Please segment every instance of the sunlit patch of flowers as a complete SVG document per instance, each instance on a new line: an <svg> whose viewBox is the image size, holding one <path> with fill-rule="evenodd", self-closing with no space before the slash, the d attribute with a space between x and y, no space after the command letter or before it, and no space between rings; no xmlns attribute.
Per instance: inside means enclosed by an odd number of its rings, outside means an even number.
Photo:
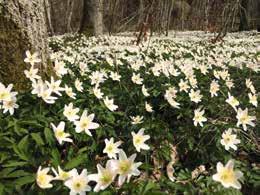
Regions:
<svg viewBox="0 0 260 195"><path fill-rule="evenodd" d="M167 182L177 184L193 181L190 183L215 181L212 185L222 184L226 188L240 189L243 172L234 169L234 160L225 160L233 158L239 163L238 153L245 150L248 144L254 149L253 140L255 129L259 127L258 119L259 115L258 104L259 78L259 53L254 42L245 38L235 38L235 34L225 37L225 42L213 45L206 41L202 41L199 32L196 36L185 37L185 32L183 37L166 37L156 38L139 46L133 45L133 37L122 37L118 36L93 38L80 37L66 44L66 36L52 38L51 42L59 48L52 52L51 57L54 73L50 78L41 77L37 66L41 61L38 54L27 51L25 61L28 65L28 70L23 71L31 84L31 94L40 101L44 109L49 109L53 117L43 130L46 137L46 128L50 128L57 148L44 162L38 162L39 169L36 173L36 183L41 188L52 188L59 184L58 179L69 189L71 194L84 194L92 190L97 192L110 188L120 189L124 183L132 181L137 183L144 178L158 183L162 177ZM6 86L0 83L0 103L4 113L8 111L13 115L18 106L16 102L16 92L12 92L12 85ZM237 165L242 170L246 170L240 163ZM14 101L9 107L6 106L9 101ZM201 165L201 159L205 160L205 165ZM65 155L73 156L72 160ZM187 164L193 164L186 169ZM225 166L220 162L227 162ZM215 158L223 155L221 159Z"/></svg>

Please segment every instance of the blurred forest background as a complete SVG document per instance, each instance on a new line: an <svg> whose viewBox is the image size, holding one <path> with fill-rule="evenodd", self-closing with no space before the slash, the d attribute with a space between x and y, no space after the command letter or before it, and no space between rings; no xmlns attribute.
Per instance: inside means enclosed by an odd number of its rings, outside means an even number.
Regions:
<svg viewBox="0 0 260 195"><path fill-rule="evenodd" d="M254 29L260 31L260 0L0 0L0 57L1 61L0 68L0 80L6 82L12 82L18 79L20 71L25 69L23 60L25 51L30 50L40 52L44 63L41 69L46 69L48 62L48 43L47 39L49 36L60 35L67 33L83 33L87 35L92 35L113 34L121 32L136 32L135 35L139 41L142 36L155 33L167 35L169 30L179 30L183 31L192 30L201 30L209 32L216 32L218 38L224 37L227 32L250 30Z"/></svg>

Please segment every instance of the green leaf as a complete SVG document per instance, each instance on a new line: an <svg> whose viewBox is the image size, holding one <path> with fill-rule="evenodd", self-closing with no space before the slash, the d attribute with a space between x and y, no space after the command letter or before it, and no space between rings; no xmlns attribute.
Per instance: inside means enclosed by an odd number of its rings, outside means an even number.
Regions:
<svg viewBox="0 0 260 195"><path fill-rule="evenodd" d="M32 138L35 140L36 144L40 146L44 145L44 142L40 135L40 133L31 133Z"/></svg>
<svg viewBox="0 0 260 195"><path fill-rule="evenodd" d="M86 157L84 157L83 155L81 156L76 157L71 160L65 165L65 169L71 169L76 167L83 163L86 159Z"/></svg>
<svg viewBox="0 0 260 195"><path fill-rule="evenodd" d="M0 185L0 195L4 195L4 186L1 182Z"/></svg>
<svg viewBox="0 0 260 195"><path fill-rule="evenodd" d="M29 139L28 141L29 136L27 134L26 136L22 138L20 142L19 141L18 146L19 150L23 151L27 151L29 146Z"/></svg>
<svg viewBox="0 0 260 195"><path fill-rule="evenodd" d="M16 185L21 186L32 183L35 181L35 176L31 174L31 175L26 176L16 179L14 182Z"/></svg>
<svg viewBox="0 0 260 195"><path fill-rule="evenodd" d="M56 148L52 150L51 153L52 157L52 161L55 166L58 166L60 163L61 159L60 158L60 154L58 150L58 148L57 150Z"/></svg>
<svg viewBox="0 0 260 195"><path fill-rule="evenodd" d="M0 178L1 178L5 177L13 171L16 169L14 168L6 168L0 171Z"/></svg>
<svg viewBox="0 0 260 195"><path fill-rule="evenodd" d="M26 155L24 151L20 151L18 147L15 145L13 145L13 149L16 154L20 157L20 159L27 161L29 160L28 156Z"/></svg>
<svg viewBox="0 0 260 195"><path fill-rule="evenodd" d="M34 120L23 120L16 122L21 125L27 125L31 127L34 127L39 128L44 127L36 121Z"/></svg>
<svg viewBox="0 0 260 195"><path fill-rule="evenodd" d="M6 163L7 164L2 166L5 167L15 167L22 166L27 164L29 163L21 161L19 162L14 162L10 161Z"/></svg>
<svg viewBox="0 0 260 195"><path fill-rule="evenodd" d="M45 128L44 131L45 138L47 142L47 143L51 145L51 144L55 143L54 136L53 138L53 133L50 128Z"/></svg>
<svg viewBox="0 0 260 195"><path fill-rule="evenodd" d="M146 194L152 189L156 188L157 187L155 183L151 182L148 182L144 189L142 194Z"/></svg>
<svg viewBox="0 0 260 195"><path fill-rule="evenodd" d="M8 178L14 178L23 176L27 176L31 174L31 173L26 172L22 170L17 170L11 173L6 176Z"/></svg>

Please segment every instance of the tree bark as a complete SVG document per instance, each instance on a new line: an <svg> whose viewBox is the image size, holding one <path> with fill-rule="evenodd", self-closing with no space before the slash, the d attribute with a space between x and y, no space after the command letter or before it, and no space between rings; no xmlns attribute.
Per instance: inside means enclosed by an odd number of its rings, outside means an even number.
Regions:
<svg viewBox="0 0 260 195"><path fill-rule="evenodd" d="M256 23L257 29L257 31L260 32L260 10L259 12L260 8L260 1L258 1L258 6L257 4L258 10L257 14L258 12L257 17Z"/></svg>
<svg viewBox="0 0 260 195"><path fill-rule="evenodd" d="M48 50L46 17L44 6L44 0L4 0L2 4L2 11L0 14L0 60L1 58L0 67L0 81L7 83L14 83L16 88L19 89L23 88L24 84L26 80L23 73L24 69L29 67L24 63L25 51L28 50L34 52L38 51L42 59L42 63L38 64L38 68L42 71L46 70L48 62Z"/></svg>
<svg viewBox="0 0 260 195"><path fill-rule="evenodd" d="M240 20L239 31L245 31L249 30L249 24L247 14L248 16L248 0L242 0L240 4Z"/></svg>
<svg viewBox="0 0 260 195"><path fill-rule="evenodd" d="M97 36L102 35L103 33L103 0L91 0L91 2L93 13L93 19L94 35Z"/></svg>

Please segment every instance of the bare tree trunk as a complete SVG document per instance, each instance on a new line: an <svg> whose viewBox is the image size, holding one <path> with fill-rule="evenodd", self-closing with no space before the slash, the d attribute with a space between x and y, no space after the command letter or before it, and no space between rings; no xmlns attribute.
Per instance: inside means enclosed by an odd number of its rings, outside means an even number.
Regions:
<svg viewBox="0 0 260 195"><path fill-rule="evenodd" d="M260 8L260 1L258 1L258 6L257 4L258 10L257 14L258 12L256 21L257 31L260 32L260 10L259 12Z"/></svg>
<svg viewBox="0 0 260 195"><path fill-rule="evenodd" d="M0 57L1 61L0 68L0 80L6 82L11 82L15 84L17 88L22 88L23 84L25 80L23 71L26 67L23 61L26 50L37 51L40 55L42 59L42 63L37 66L43 71L47 68L48 56L48 50L46 17L45 13L44 4L44 0L4 0L2 4L3 9L0 15Z"/></svg>
<svg viewBox="0 0 260 195"><path fill-rule="evenodd" d="M166 35L167 36L168 36L169 28L170 28L171 20L172 13L174 0L170 0L168 9L167 20Z"/></svg>
<svg viewBox="0 0 260 195"><path fill-rule="evenodd" d="M138 13L139 17L138 18L138 25L139 27L142 23L143 21L144 23L144 11L145 13L144 6L144 0L139 0L139 4Z"/></svg>
<svg viewBox="0 0 260 195"><path fill-rule="evenodd" d="M248 0L241 0L240 5L240 22L239 31L249 30L248 14Z"/></svg>
<svg viewBox="0 0 260 195"><path fill-rule="evenodd" d="M67 8L66 21L67 24L66 27L68 33L71 33L72 31L71 23L72 19L74 5L75 1L73 0L68 0L67 4Z"/></svg>
<svg viewBox="0 0 260 195"><path fill-rule="evenodd" d="M91 3L93 11L93 20L94 32L95 36L98 36L103 34L103 0L91 0Z"/></svg>

